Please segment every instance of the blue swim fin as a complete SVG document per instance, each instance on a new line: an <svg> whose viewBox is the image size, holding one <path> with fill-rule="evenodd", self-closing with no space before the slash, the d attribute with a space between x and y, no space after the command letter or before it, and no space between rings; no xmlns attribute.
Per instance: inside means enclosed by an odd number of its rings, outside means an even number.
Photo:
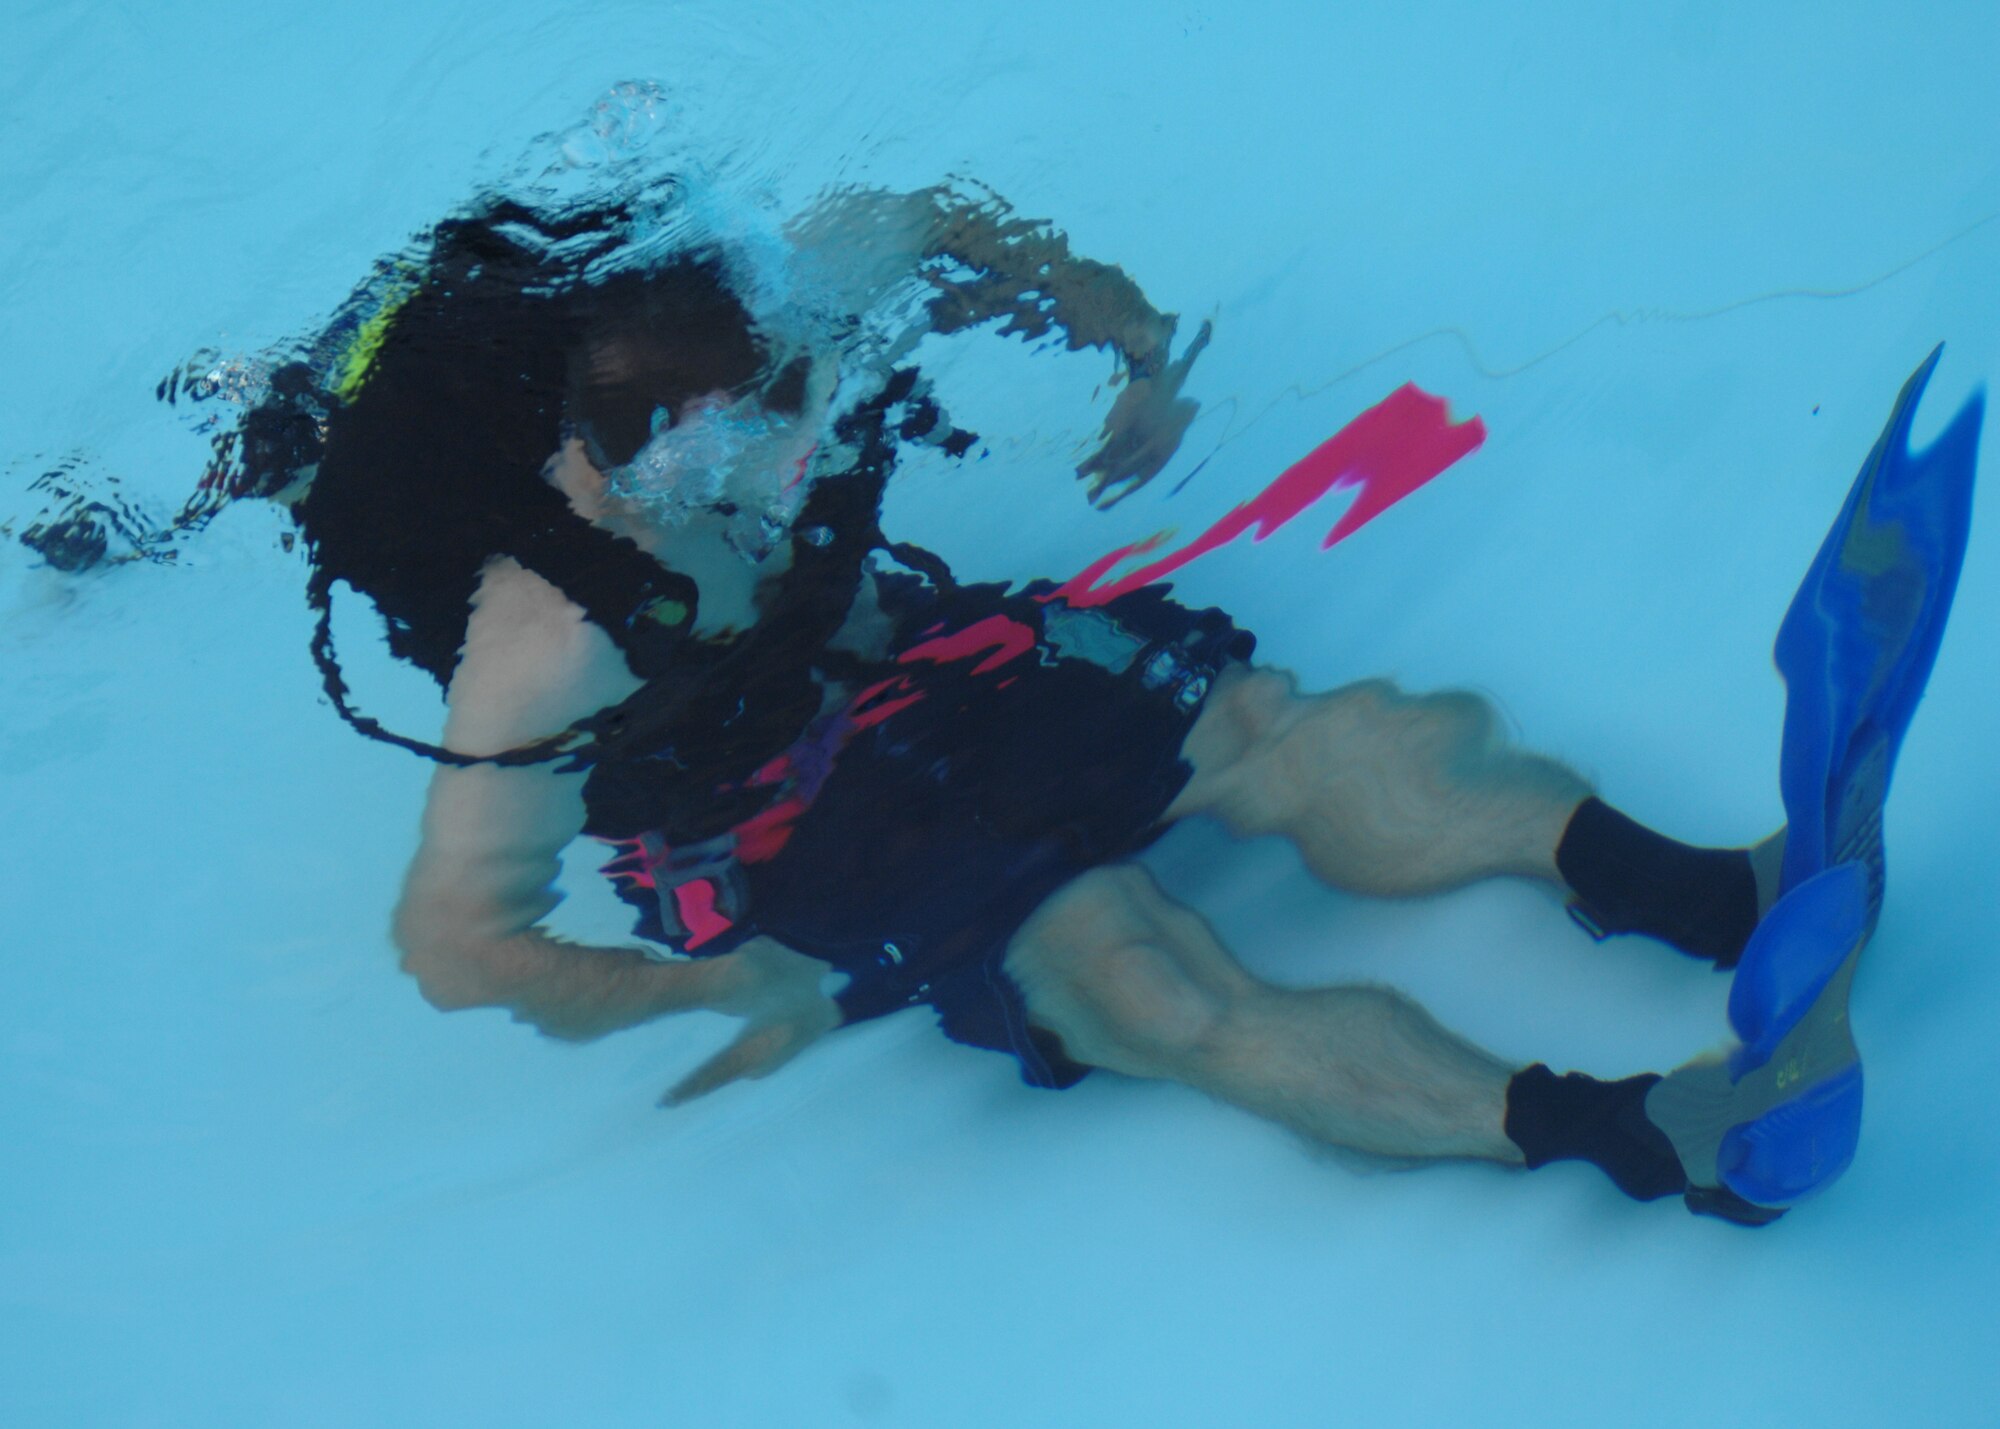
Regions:
<svg viewBox="0 0 2000 1429"><path fill-rule="evenodd" d="M1968 535L1983 393L1974 393L1941 436L1920 455L1907 450L1915 410L1943 349L1940 345L1909 378L1780 627L1774 658L1788 689L1780 780L1789 825L1780 888L1782 894L1838 863L1858 858L1868 869L1871 924L1881 905L1884 877L1880 820L1897 752L1934 663L1960 572Z"/></svg>
<svg viewBox="0 0 2000 1429"><path fill-rule="evenodd" d="M1941 347L1910 376L1781 625L1774 655L1788 692L1779 782L1789 821L1778 898L1753 935L1732 982L1728 1013L1741 1044L1726 1061L1693 1063L1658 1083L1648 1095L1648 1115L1672 1140L1694 1187L1689 1203L1714 1210L1720 1188L1767 1214L1825 1188L1851 1163L1859 1133L1863 1075L1847 1021L1848 992L1858 958L1879 917L1884 888L1882 812L1899 747L1935 661L1966 547L1983 394L1975 394L1922 454L1909 451L1909 428Z"/></svg>
<svg viewBox="0 0 2000 1429"><path fill-rule="evenodd" d="M1720 1183L1754 1205L1784 1207L1828 1185L1851 1163L1858 1140L1862 1093L1861 1065L1847 1022L1848 985L1871 924L1870 877L1864 864L1850 860L1816 875L1778 900L1754 933L1730 987L1729 1018L1741 1044L1729 1060L1730 1079L1741 1091L1767 1081L1756 1101L1772 1103L1758 1115L1727 1128L1717 1148L1716 1165Z"/></svg>

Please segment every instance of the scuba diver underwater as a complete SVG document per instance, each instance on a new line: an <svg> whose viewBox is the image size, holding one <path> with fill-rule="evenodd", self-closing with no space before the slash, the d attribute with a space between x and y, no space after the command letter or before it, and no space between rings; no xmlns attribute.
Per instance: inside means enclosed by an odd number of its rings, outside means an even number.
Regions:
<svg viewBox="0 0 2000 1429"><path fill-rule="evenodd" d="M382 265L327 327L254 385L181 529L240 499L273 500L291 511L310 561L315 660L328 697L355 730L433 763L421 837L392 920L403 967L437 1008L499 1007L555 1038L588 1039L691 1008L741 1017L741 1035L667 1094L675 1102L779 1070L836 1027L925 1006L952 1040L1012 1055L1028 1084L1059 1090L1095 1070L1182 1083L1321 1143L1400 1161L1474 1159L1529 1169L1583 1159L1640 1201L1678 1195L1694 1212L1760 1226L1837 1180L1859 1141L1863 1075L1847 1016L1851 983L1887 895L1881 819L1897 756L1938 653L1967 541L1982 399L1973 397L1925 451L1910 450L1911 424L1940 352L1911 374L1778 629L1774 656L1788 694L1778 767L1786 827L1740 848L1694 848L1644 826L1597 797L1581 774L1505 740L1490 701L1461 691L1413 695L1382 679L1305 694L1224 611L1178 604L1164 574L1261 520L1289 519L1335 486L1363 487L1338 539L1476 447L1484 430L1411 387L1392 396L1177 556L1117 577L1112 557L1077 576L1025 571L1012 583L960 583L944 559L883 529L883 500L905 451L973 460L982 438L956 424L917 360L923 337L981 329L1110 356L1117 395L1078 476L1104 501L1141 487L1171 461L1196 409L1182 389L1210 329L1185 342L1131 278L987 194L837 192L792 226L779 257L657 235L640 203L550 209L482 199ZM1199 814L1242 836L1281 834L1323 884L1372 897L1417 898L1504 876L1549 887L1590 937L1645 936L1730 974L1731 1047L1663 1073L1609 1080L1505 1061L1449 1031L1406 995L1374 985L1285 988L1258 979L1134 858L1178 821ZM389 651L444 690L447 716L435 742L384 726L353 700L333 639L333 603L359 595L380 615ZM610 846L605 872L637 918L631 944L586 946L547 931L562 851L581 834ZM105 548L85 509L28 533L52 563L88 566Z"/></svg>

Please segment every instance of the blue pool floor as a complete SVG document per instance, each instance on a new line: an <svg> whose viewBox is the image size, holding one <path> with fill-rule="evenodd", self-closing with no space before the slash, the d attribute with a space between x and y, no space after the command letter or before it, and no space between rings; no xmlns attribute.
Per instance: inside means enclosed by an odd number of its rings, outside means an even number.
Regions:
<svg viewBox="0 0 2000 1429"><path fill-rule="evenodd" d="M1981 497L1957 610L1888 811L1889 899L1852 1010L1870 1081L1860 1158L1830 1193L1759 1234L1620 1199L1589 1168L1384 1170L1345 1164L1185 1091L1100 1077L1053 1097L907 1015L839 1034L781 1075L667 1114L653 1099L730 1033L704 1014L573 1048L488 1013L439 1016L396 970L385 918L413 844L426 771L345 731L316 696L300 568L270 511L235 509L188 549L185 565L63 578L0 546L0 1307L0 1421L24 1424L1431 1424L1983 1424L1995 1403L2000 958L1994 957L2000 513ZM1107 515L1087 512L1062 463L1093 422L1088 359L971 342L940 365L943 392L1017 448L958 486L911 481L887 518L978 578L1063 571L1136 534L1203 523L1406 379L1485 419L1487 447L1330 554L1314 521L1190 569L1183 597L1226 605L1311 685L1375 675L1491 693L1523 740L1579 765L1623 808L1693 840L1746 841L1774 827L1781 690L1768 658L1776 621L1907 372L1944 339L1920 438L2000 369L2000 110L1981 59L2000 51L1990 6L1684 9L1650 20L1555 4L1505 22L1472 5L1336 20L1316 6L950 9L887 2L846 20L793 7L635 5L373 7L280 18L247 4L154 16L103 3L10 22L6 53L31 56L0 116L3 518L33 509L27 478L76 449L163 510L198 470L204 443L154 406L152 383L198 344L245 351L307 328L366 266L623 77L676 83L690 130L745 147L781 206L834 179L909 185L969 172L1138 275L1159 304L1218 324L1191 388L1205 404L1176 472L1210 461L1178 497L1170 477ZM1268 978L1391 981L1500 1055L1614 1074L1670 1065L1722 1038L1725 982L1656 947L1588 943L1540 892L1496 883L1420 904L1372 904L1316 889L1285 850L1183 827L1148 858ZM608 934L619 920L579 850L559 927ZM356 675L390 710L437 717L378 653Z"/></svg>

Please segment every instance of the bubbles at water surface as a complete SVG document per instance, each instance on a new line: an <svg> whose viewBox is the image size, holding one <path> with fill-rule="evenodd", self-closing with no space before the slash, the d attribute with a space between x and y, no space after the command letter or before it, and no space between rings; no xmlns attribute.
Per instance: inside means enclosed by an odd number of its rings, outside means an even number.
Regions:
<svg viewBox="0 0 2000 1429"><path fill-rule="evenodd" d="M667 99L663 88L652 81L626 81L613 86L593 107L580 133L574 134L564 146L564 152L579 168L631 158L646 149L660 133L666 120Z"/></svg>
<svg viewBox="0 0 2000 1429"><path fill-rule="evenodd" d="M804 499L806 465L814 433L801 424L772 414L753 396L730 404L711 399L685 410L677 422L667 426L664 413L657 414L654 434L632 461L607 473L609 493L665 525L681 527L698 511L714 510L728 519L723 538L745 559L760 560L786 535Z"/></svg>

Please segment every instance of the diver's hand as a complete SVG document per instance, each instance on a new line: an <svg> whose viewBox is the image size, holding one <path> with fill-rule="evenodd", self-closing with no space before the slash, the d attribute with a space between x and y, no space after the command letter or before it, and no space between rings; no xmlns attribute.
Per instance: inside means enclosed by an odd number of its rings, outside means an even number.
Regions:
<svg viewBox="0 0 2000 1429"><path fill-rule="evenodd" d="M772 939L759 937L731 953L706 961L714 970L699 1006L745 1017L745 1025L729 1045L676 1084L660 1099L663 1106L677 1106L742 1078L760 1078L774 1072L843 1020L838 1005L821 989L827 963L789 950Z"/></svg>
<svg viewBox="0 0 2000 1429"><path fill-rule="evenodd" d="M1206 320L1179 360L1166 361L1164 346L1152 357L1130 361L1134 374L1119 393L1107 415L1099 448L1077 468L1078 478L1091 480L1091 500L1113 502L1144 485L1170 461L1198 410L1198 403L1179 394L1193 363L1211 338L1212 325Z"/></svg>

